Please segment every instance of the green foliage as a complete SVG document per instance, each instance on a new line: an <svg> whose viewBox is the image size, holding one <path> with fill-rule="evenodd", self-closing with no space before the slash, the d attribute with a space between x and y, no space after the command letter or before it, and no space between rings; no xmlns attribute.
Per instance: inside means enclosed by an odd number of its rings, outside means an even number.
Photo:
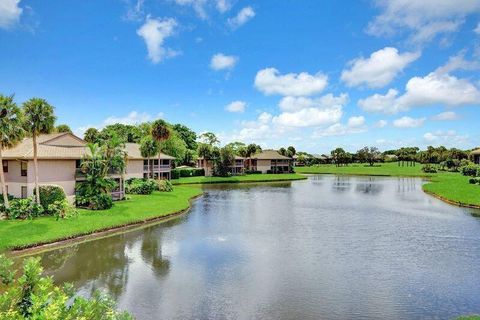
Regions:
<svg viewBox="0 0 480 320"><path fill-rule="evenodd" d="M142 179L134 178L126 181L125 186L125 192L128 194L148 195L150 194L157 189L157 184L155 180L151 179Z"/></svg>
<svg viewBox="0 0 480 320"><path fill-rule="evenodd" d="M0 278L1 282L0 287L2 294L0 297L0 319L13 319L20 320L25 319L66 320L83 319L114 320L123 320L134 319L127 313L117 311L114 301L108 296L96 291L90 299L74 296L73 286L69 284L65 284L62 286L55 286L52 278L43 276L43 269L41 266L39 258L29 258L24 261L22 274L18 277L13 277L14 272L12 269L13 261L0 254Z"/></svg>
<svg viewBox="0 0 480 320"><path fill-rule="evenodd" d="M47 209L49 213L50 214L54 216L56 220L72 218L78 216L78 210L74 207L65 199L61 200L58 200L48 205Z"/></svg>
<svg viewBox="0 0 480 320"><path fill-rule="evenodd" d="M8 209L6 209L7 217L10 219L32 219L36 217L41 216L44 212L43 207L35 202L32 198L27 198L23 199L16 199L12 200Z"/></svg>
<svg viewBox="0 0 480 320"><path fill-rule="evenodd" d="M205 170L204 169L196 168L190 168L180 169L176 168L178 169L174 169L171 171L173 180L182 177L202 176L206 175L205 174Z"/></svg>
<svg viewBox="0 0 480 320"><path fill-rule="evenodd" d="M331 151L331 156L333 161L336 165L337 166L347 165L352 162L352 155L344 150L343 148L336 148L335 150Z"/></svg>
<svg viewBox="0 0 480 320"><path fill-rule="evenodd" d="M109 194L101 193L100 194L86 195L79 194L76 198L77 204L78 206L83 207L90 210L107 210L113 207L113 202L112 198Z"/></svg>
<svg viewBox="0 0 480 320"><path fill-rule="evenodd" d="M480 166L473 164L469 164L471 165L467 165L460 168L461 172L464 176L468 176L475 177L478 175L480 168Z"/></svg>
<svg viewBox="0 0 480 320"><path fill-rule="evenodd" d="M49 104L46 100L39 98L32 98L23 104L23 109L24 117L23 126L26 132L30 133L32 135L46 134L53 131L56 118L54 114L54 107Z"/></svg>
<svg viewBox="0 0 480 320"><path fill-rule="evenodd" d="M422 166L422 171L426 173L437 173L437 171L435 167L436 166L434 166L430 164L426 164Z"/></svg>
<svg viewBox="0 0 480 320"><path fill-rule="evenodd" d="M161 150L162 152L171 156L175 157L175 160L174 160L177 165L181 163L182 163L185 158L187 152L187 148L185 142L181 139L179 137L175 132L172 132L167 140L164 140L161 144Z"/></svg>
<svg viewBox="0 0 480 320"><path fill-rule="evenodd" d="M56 126L55 131L59 133L72 133L72 131L70 127L68 125L64 124L59 124L61 125Z"/></svg>
<svg viewBox="0 0 480 320"><path fill-rule="evenodd" d="M97 144L100 143L101 139L101 135L99 131L95 128L91 128L87 129L84 135L84 140L89 143L93 144Z"/></svg>
<svg viewBox="0 0 480 320"><path fill-rule="evenodd" d="M158 180L157 183L158 191L163 192L171 192L173 191L173 187L172 183L168 180Z"/></svg>
<svg viewBox="0 0 480 320"><path fill-rule="evenodd" d="M132 125L128 125L116 123L116 124L106 126L101 132L100 136L103 141L111 140L114 136L119 139L124 143L139 143L142 136L142 133L139 127Z"/></svg>
<svg viewBox="0 0 480 320"><path fill-rule="evenodd" d="M219 156L214 158L214 171L213 173L215 176L226 177L231 175L230 171L230 167L235 161L235 155L233 151L230 147L226 147L219 149Z"/></svg>
<svg viewBox="0 0 480 320"><path fill-rule="evenodd" d="M480 179L476 178L470 178L469 181L470 184L480 184Z"/></svg>
<svg viewBox="0 0 480 320"><path fill-rule="evenodd" d="M214 133L210 132L205 132L200 135L199 138L202 143L212 146L219 144L220 142L216 135Z"/></svg>
<svg viewBox="0 0 480 320"><path fill-rule="evenodd" d="M41 185L43 186L39 186L41 203L40 203L44 209L46 214L50 215L51 213L48 208L53 203L58 201L62 201L66 200L66 196L64 191L62 187L57 185ZM35 190L34 193L36 192Z"/></svg>
<svg viewBox="0 0 480 320"><path fill-rule="evenodd" d="M370 166L373 166L373 164L381 159L381 154L377 147L365 147L357 151L356 156L358 161L364 163L369 163Z"/></svg>
<svg viewBox="0 0 480 320"><path fill-rule="evenodd" d="M171 131L170 127L168 123L161 119L160 119L158 120L157 120L152 123L151 132L152 137L159 142L162 142L170 138L171 132Z"/></svg>
<svg viewBox="0 0 480 320"><path fill-rule="evenodd" d="M173 129L178 135L185 143L188 150L196 150L197 148L197 137L196 133L189 128L181 124L174 124Z"/></svg>

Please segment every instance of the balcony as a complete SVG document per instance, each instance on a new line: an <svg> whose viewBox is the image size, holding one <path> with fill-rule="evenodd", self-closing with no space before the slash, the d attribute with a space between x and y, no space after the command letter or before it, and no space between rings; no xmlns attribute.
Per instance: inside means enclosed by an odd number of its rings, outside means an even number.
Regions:
<svg viewBox="0 0 480 320"><path fill-rule="evenodd" d="M82 180L86 178L86 172L81 168L76 168L75 173L75 178L78 180ZM121 175L121 172L118 170L109 170L107 174L108 175L110 176Z"/></svg>
<svg viewBox="0 0 480 320"><path fill-rule="evenodd" d="M151 168L153 167L153 172L167 172L171 171L171 166L169 165L155 165L151 166L145 165L143 167L144 174L145 173L151 172Z"/></svg>

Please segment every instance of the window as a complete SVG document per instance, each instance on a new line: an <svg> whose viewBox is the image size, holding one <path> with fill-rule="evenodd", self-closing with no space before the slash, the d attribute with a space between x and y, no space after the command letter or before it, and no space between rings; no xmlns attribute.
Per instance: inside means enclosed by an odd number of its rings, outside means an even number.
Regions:
<svg viewBox="0 0 480 320"><path fill-rule="evenodd" d="M3 160L3 171L4 173L8 173L8 162L7 160Z"/></svg>
<svg viewBox="0 0 480 320"><path fill-rule="evenodd" d="M21 176L27 176L27 163L22 161L21 164Z"/></svg>
<svg viewBox="0 0 480 320"><path fill-rule="evenodd" d="M22 186L21 189L21 198L25 199L26 197L27 199L27 188L26 186Z"/></svg>
<svg viewBox="0 0 480 320"><path fill-rule="evenodd" d="M149 160L145 159L143 161L144 166L150 165L149 164L149 162L148 164Z"/></svg>

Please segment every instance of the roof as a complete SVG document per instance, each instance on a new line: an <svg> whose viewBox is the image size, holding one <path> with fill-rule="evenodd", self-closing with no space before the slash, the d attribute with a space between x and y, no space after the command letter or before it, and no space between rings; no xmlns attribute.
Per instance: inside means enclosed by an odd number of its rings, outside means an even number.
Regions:
<svg viewBox="0 0 480 320"><path fill-rule="evenodd" d="M235 160L245 160L245 158L237 155L235 155ZM197 160L204 160L204 157L198 157ZM208 161L212 159L207 159Z"/></svg>
<svg viewBox="0 0 480 320"><path fill-rule="evenodd" d="M53 160L78 160L89 154L89 150L87 147L87 142L71 133L56 133L41 135L37 138L38 148L38 159ZM18 145L13 148L9 149L3 151L3 158L7 160L12 159L30 160L33 159L33 143L32 138L25 138ZM140 145L132 143L127 143L125 147L129 159L144 159L140 153ZM160 158L173 160L175 158L162 153Z"/></svg>
<svg viewBox="0 0 480 320"><path fill-rule="evenodd" d="M278 153L278 151L274 150L264 150L252 156L253 159L262 160L291 160L291 158L286 156L284 156Z"/></svg>
<svg viewBox="0 0 480 320"><path fill-rule="evenodd" d="M145 158L141 156L140 147L140 145L135 143L126 143L125 146L125 150L128 156L128 159L138 160L142 160ZM160 153L160 159L175 160L175 157L170 156L163 153ZM152 158L158 158L158 154L156 156Z"/></svg>
<svg viewBox="0 0 480 320"><path fill-rule="evenodd" d="M480 155L480 148L478 149L476 149L472 151L471 152L472 155Z"/></svg>

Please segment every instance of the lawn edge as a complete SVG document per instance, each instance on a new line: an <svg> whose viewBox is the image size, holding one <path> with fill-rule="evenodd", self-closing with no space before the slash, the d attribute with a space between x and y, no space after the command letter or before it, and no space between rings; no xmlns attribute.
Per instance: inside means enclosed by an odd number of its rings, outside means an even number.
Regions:
<svg viewBox="0 0 480 320"><path fill-rule="evenodd" d="M294 181L305 180L309 178L303 173L296 173L300 177L292 178L269 179L253 180L232 180L218 181L190 182L182 183L176 182L172 182L173 185L180 186L196 185L213 184L229 184L248 183L252 183L279 182L283 182Z"/></svg>

